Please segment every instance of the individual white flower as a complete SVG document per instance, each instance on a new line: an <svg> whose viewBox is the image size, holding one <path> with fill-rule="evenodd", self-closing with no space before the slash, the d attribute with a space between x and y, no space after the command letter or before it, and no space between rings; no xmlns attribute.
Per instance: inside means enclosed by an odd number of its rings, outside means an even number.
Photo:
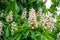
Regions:
<svg viewBox="0 0 60 40"><path fill-rule="evenodd" d="M32 29L35 29L33 26Z"/></svg>
<svg viewBox="0 0 60 40"><path fill-rule="evenodd" d="M55 17L54 20L55 23L57 21Z"/></svg>
<svg viewBox="0 0 60 40"><path fill-rule="evenodd" d="M14 12L10 11L8 17L7 15L6 21L9 22L13 21L13 17L12 13Z"/></svg>
<svg viewBox="0 0 60 40"><path fill-rule="evenodd" d="M11 27L11 29L14 29L14 27Z"/></svg>
<svg viewBox="0 0 60 40"><path fill-rule="evenodd" d="M58 11L60 10L60 6L59 6L57 7L56 7Z"/></svg>
<svg viewBox="0 0 60 40"><path fill-rule="evenodd" d="M49 9L50 8L52 4L51 0L47 0L47 2L45 4L47 9Z"/></svg>
<svg viewBox="0 0 60 40"><path fill-rule="evenodd" d="M16 30L18 30L18 28L13 28Z"/></svg>
<svg viewBox="0 0 60 40"><path fill-rule="evenodd" d="M23 10L21 19L24 19L22 20L26 19L26 14L27 12L25 7Z"/></svg>
<svg viewBox="0 0 60 40"><path fill-rule="evenodd" d="M15 27L16 25L16 23L14 22L12 22L12 27Z"/></svg>
<svg viewBox="0 0 60 40"><path fill-rule="evenodd" d="M59 16L60 15L60 11L56 11L57 15Z"/></svg>
<svg viewBox="0 0 60 40"><path fill-rule="evenodd" d="M56 7L57 11L56 12L59 17L60 13L60 6Z"/></svg>
<svg viewBox="0 0 60 40"><path fill-rule="evenodd" d="M44 0L42 1L46 3L47 1L48 0Z"/></svg>
<svg viewBox="0 0 60 40"><path fill-rule="evenodd" d="M29 26L33 29L39 26L37 26L36 14L35 10L32 8L31 10L30 8L28 20Z"/></svg>
<svg viewBox="0 0 60 40"><path fill-rule="evenodd" d="M53 14L52 13L48 11L46 14L47 17L51 17Z"/></svg>

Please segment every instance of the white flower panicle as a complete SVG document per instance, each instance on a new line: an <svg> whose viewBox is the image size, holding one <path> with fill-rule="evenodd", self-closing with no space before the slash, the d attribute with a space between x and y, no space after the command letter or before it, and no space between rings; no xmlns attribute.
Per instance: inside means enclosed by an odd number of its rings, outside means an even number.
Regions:
<svg viewBox="0 0 60 40"><path fill-rule="evenodd" d="M28 21L29 25L32 29L36 29L34 28L38 27L36 17L35 11L32 7L29 12L29 16Z"/></svg>
<svg viewBox="0 0 60 40"><path fill-rule="evenodd" d="M10 11L8 17L7 15L6 21L9 22L13 21L13 17L12 13L14 12Z"/></svg>
<svg viewBox="0 0 60 40"><path fill-rule="evenodd" d="M10 25L12 25L11 30L12 35L14 35L14 30L18 30L18 28L16 28L16 24L17 25L15 22L11 22L13 23Z"/></svg>
<svg viewBox="0 0 60 40"><path fill-rule="evenodd" d="M26 14L27 12L25 7L23 10L21 19L24 19L22 20L26 19Z"/></svg>
<svg viewBox="0 0 60 40"><path fill-rule="evenodd" d="M45 27L43 28L49 29L53 29L54 24L55 20L55 18L53 18L51 13L49 11L46 17L45 13L44 15L40 10L37 12L41 14L39 14L40 16L40 23Z"/></svg>
<svg viewBox="0 0 60 40"><path fill-rule="evenodd" d="M2 21L0 21L0 35L2 35Z"/></svg>

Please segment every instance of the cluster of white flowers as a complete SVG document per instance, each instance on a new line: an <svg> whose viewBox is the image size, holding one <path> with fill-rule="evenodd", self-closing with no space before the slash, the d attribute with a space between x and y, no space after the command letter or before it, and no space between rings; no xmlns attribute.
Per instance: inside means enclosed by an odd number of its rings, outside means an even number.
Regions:
<svg viewBox="0 0 60 40"><path fill-rule="evenodd" d="M36 29L34 28L39 27L37 25L36 14L35 10L32 8L31 8L29 12L29 16L28 21L29 25L32 29Z"/></svg>
<svg viewBox="0 0 60 40"><path fill-rule="evenodd" d="M57 40L60 40L60 31L57 35Z"/></svg>
<svg viewBox="0 0 60 40"><path fill-rule="evenodd" d="M51 13L49 11L46 17L46 15L42 13L42 10L41 12L39 8L38 14L40 18L40 22L44 27L44 28L48 29L52 29L54 27L54 23L56 20L57 19L53 18Z"/></svg>
<svg viewBox="0 0 60 40"><path fill-rule="evenodd" d="M9 22L13 21L13 17L12 13L14 12L10 11L8 17L7 15L6 21Z"/></svg>
<svg viewBox="0 0 60 40"><path fill-rule="evenodd" d="M26 19L26 14L27 12L25 7L23 10L21 19L23 20Z"/></svg>
<svg viewBox="0 0 60 40"><path fill-rule="evenodd" d="M2 35L2 21L0 21L0 35Z"/></svg>
<svg viewBox="0 0 60 40"><path fill-rule="evenodd" d="M17 24L15 22L12 22L11 26L12 24L11 30L12 36L14 34L14 30L18 30L18 28L15 28Z"/></svg>
<svg viewBox="0 0 60 40"><path fill-rule="evenodd" d="M56 10L58 17L60 14L60 6L55 8L57 8L57 12Z"/></svg>

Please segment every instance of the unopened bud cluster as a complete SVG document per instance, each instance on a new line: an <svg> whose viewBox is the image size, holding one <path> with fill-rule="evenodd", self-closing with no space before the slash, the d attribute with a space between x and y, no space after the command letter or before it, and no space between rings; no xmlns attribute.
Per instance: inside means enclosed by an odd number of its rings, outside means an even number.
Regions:
<svg viewBox="0 0 60 40"><path fill-rule="evenodd" d="M14 12L10 11L8 17L7 15L6 21L9 22L13 21L13 17L12 13Z"/></svg>
<svg viewBox="0 0 60 40"><path fill-rule="evenodd" d="M0 20L0 35L2 35L2 22Z"/></svg>
<svg viewBox="0 0 60 40"><path fill-rule="evenodd" d="M13 23L10 25L12 25L11 30L12 36L14 34L14 30L18 30L18 29L14 27L16 27L16 23L15 22L11 22Z"/></svg>
<svg viewBox="0 0 60 40"><path fill-rule="evenodd" d="M27 12L25 7L23 10L21 19L24 20L26 19L26 14Z"/></svg>
<svg viewBox="0 0 60 40"><path fill-rule="evenodd" d="M36 14L35 10L32 8L31 8L29 12L28 22L30 27L33 29L34 29L39 26L37 26Z"/></svg>

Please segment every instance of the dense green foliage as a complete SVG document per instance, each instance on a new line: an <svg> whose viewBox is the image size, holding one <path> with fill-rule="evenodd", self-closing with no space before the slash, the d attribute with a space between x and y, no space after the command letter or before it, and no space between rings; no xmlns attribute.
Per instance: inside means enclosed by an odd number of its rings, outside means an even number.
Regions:
<svg viewBox="0 0 60 40"><path fill-rule="evenodd" d="M60 0L50 0L54 3L53 4L50 8L51 9L46 9L46 6L45 6L43 1L41 0L0 0L0 21L2 21L2 35L0 36L0 40L56 40L57 39L57 35L60 31L60 14L59 17L56 13L57 9L56 8L59 4L60 6ZM37 12L39 8L42 8L44 14L45 14L49 11L52 13L54 18L56 17L56 21L57 20L54 25L54 27L52 31L48 30L45 30L41 24L40 23L39 27L33 30L29 27L28 28L29 24L28 26L28 20L29 12L30 8L34 8L36 11ZM13 21L8 23L7 21L6 23L6 18L9 13L9 11L12 11L13 13ZM17 26L15 27L19 29L18 30L14 30L14 35L11 34L11 24L12 22L16 22ZM25 17L28 18L23 21L21 18L22 14L24 8L26 8L27 12L27 16Z"/></svg>

